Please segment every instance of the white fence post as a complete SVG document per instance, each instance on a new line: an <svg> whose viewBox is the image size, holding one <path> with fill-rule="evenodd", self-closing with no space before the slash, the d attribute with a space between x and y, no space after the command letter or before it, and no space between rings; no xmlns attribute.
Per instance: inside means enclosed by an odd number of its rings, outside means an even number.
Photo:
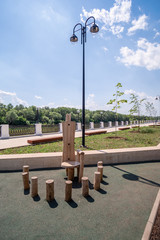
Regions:
<svg viewBox="0 0 160 240"><path fill-rule="evenodd" d="M104 122L101 121L100 124L100 128L104 128Z"/></svg>
<svg viewBox="0 0 160 240"><path fill-rule="evenodd" d="M2 124L1 127L1 139L6 139L10 137L9 134L9 125L7 124Z"/></svg>
<svg viewBox="0 0 160 240"><path fill-rule="evenodd" d="M108 127L112 128L110 127L112 127L112 122L110 120L108 123Z"/></svg>
<svg viewBox="0 0 160 240"><path fill-rule="evenodd" d="M81 123L79 121L77 124L77 131L81 131L82 130L81 127Z"/></svg>
<svg viewBox="0 0 160 240"><path fill-rule="evenodd" d="M40 123L36 123L35 126L35 134L38 135L42 135L42 124Z"/></svg>
<svg viewBox="0 0 160 240"><path fill-rule="evenodd" d="M62 133L62 123L59 123L59 133Z"/></svg>
<svg viewBox="0 0 160 240"><path fill-rule="evenodd" d="M118 121L115 121L115 126L118 127Z"/></svg>
<svg viewBox="0 0 160 240"><path fill-rule="evenodd" d="M121 126L125 125L124 124L124 121L121 121Z"/></svg>
<svg viewBox="0 0 160 240"><path fill-rule="evenodd" d="M128 121L127 120L125 125L128 125Z"/></svg>
<svg viewBox="0 0 160 240"><path fill-rule="evenodd" d="M93 131L94 127L94 122L90 122L90 129L92 129Z"/></svg>

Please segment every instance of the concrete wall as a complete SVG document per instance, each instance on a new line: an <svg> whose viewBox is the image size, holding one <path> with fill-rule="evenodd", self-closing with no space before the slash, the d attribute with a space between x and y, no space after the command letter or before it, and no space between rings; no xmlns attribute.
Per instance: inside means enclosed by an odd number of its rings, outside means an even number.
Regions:
<svg viewBox="0 0 160 240"><path fill-rule="evenodd" d="M146 147L140 148L118 149L109 150L89 151L85 151L85 165L90 165L97 164L98 161L103 161L104 164L131 163L129 162L142 162L155 160L160 161L160 145L156 146L158 147ZM4 155L0 155L0 171L21 170L22 170L23 165L29 165L31 170L32 169L54 168L58 168L61 167L61 163L62 153L58 152L60 153L42 153L32 154Z"/></svg>

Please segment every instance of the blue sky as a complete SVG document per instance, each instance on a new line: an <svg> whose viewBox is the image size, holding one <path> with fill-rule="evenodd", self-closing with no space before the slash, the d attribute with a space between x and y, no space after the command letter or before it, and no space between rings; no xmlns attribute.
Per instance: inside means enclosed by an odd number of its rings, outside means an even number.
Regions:
<svg viewBox="0 0 160 240"><path fill-rule="evenodd" d="M155 101L155 97L160 94L160 17L159 13L160 7L160 0L112 0L91 0L68 1L62 0L0 0L0 102L6 104L11 103L15 105L19 104L30 105L55 107L62 106L81 108L82 96L82 46L80 42L80 33L77 33L79 41L76 45L71 44L69 39L72 34L74 25L79 22L84 23L87 18L91 15L95 17L100 29L99 33L93 36L88 30L87 34L86 53L86 108L93 110L101 109L104 110L111 110L111 106L105 104L111 99L115 89L115 85L120 81L123 86L122 91L125 91L125 98L129 99L129 94L133 92L141 98L145 97L148 101L153 102L158 114L159 110L158 101ZM131 106L128 104L123 104L120 112L127 113Z"/></svg>

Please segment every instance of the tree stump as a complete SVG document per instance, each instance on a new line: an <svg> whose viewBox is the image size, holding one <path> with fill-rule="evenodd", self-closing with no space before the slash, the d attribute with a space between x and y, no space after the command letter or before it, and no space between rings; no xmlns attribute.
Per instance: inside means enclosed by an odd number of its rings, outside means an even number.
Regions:
<svg viewBox="0 0 160 240"><path fill-rule="evenodd" d="M96 190L100 189L100 183L101 179L100 176L101 178L100 172L95 172L94 175L94 189Z"/></svg>
<svg viewBox="0 0 160 240"><path fill-rule="evenodd" d="M68 180L72 180L70 181L74 180L74 168L68 168Z"/></svg>
<svg viewBox="0 0 160 240"><path fill-rule="evenodd" d="M81 178L82 182L82 195L85 197L89 195L89 186L88 177L83 177Z"/></svg>
<svg viewBox="0 0 160 240"><path fill-rule="evenodd" d="M67 201L67 202L71 200L72 198L72 181L70 180L68 180L64 183L66 184L65 187L65 201Z"/></svg>
<svg viewBox="0 0 160 240"><path fill-rule="evenodd" d="M103 161L98 161L97 166L103 166Z"/></svg>
<svg viewBox="0 0 160 240"><path fill-rule="evenodd" d="M54 200L54 180L47 180L46 183L46 200L49 201L49 202Z"/></svg>
<svg viewBox="0 0 160 240"><path fill-rule="evenodd" d="M24 190L28 190L30 188L29 183L29 173L27 172L23 172L22 174L23 182Z"/></svg>
<svg viewBox="0 0 160 240"><path fill-rule="evenodd" d="M100 172L100 178L102 182L103 180L103 166L98 166L98 172Z"/></svg>
<svg viewBox="0 0 160 240"><path fill-rule="evenodd" d="M38 177L34 176L35 177L31 177L31 195L32 197L36 197L38 194Z"/></svg>

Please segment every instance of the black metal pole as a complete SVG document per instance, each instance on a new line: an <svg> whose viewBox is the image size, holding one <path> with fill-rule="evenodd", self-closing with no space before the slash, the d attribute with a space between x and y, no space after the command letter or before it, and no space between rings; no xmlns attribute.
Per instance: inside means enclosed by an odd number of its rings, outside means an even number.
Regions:
<svg viewBox="0 0 160 240"><path fill-rule="evenodd" d="M83 71L82 76L82 146L85 147L85 39L86 29L84 26L82 29L82 36L83 52L83 66L82 73Z"/></svg>

